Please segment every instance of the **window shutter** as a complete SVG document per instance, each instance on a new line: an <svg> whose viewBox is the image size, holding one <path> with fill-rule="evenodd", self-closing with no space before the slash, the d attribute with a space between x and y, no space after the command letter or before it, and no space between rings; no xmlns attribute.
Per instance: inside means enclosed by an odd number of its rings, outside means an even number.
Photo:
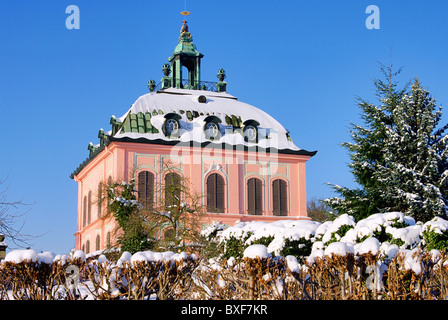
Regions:
<svg viewBox="0 0 448 320"><path fill-rule="evenodd" d="M221 175L215 173L208 176L206 184L207 186L207 212L224 212L224 199L225 185L224 180Z"/></svg>
<svg viewBox="0 0 448 320"><path fill-rule="evenodd" d="M225 207L224 203L225 197L225 185L224 178L220 175L215 173L216 177L216 196L215 201L216 209L220 212L224 212Z"/></svg>
<svg viewBox="0 0 448 320"><path fill-rule="evenodd" d="M278 216L286 216L287 214L287 183L283 180L279 179L275 179L272 184L273 190L272 195L273 193L273 215Z"/></svg>
<svg viewBox="0 0 448 320"><path fill-rule="evenodd" d="M147 171L146 178L147 183L146 186L146 193L147 205L150 207L148 208L152 208L154 204L154 200L155 180L155 175L151 172Z"/></svg>
<svg viewBox="0 0 448 320"><path fill-rule="evenodd" d="M255 179L253 178L248 180L247 185L248 203L248 214L252 215L255 214Z"/></svg>
<svg viewBox="0 0 448 320"><path fill-rule="evenodd" d="M216 181L215 174L211 174L207 179L207 211L210 212L215 212L216 210Z"/></svg>
<svg viewBox="0 0 448 320"><path fill-rule="evenodd" d="M152 208L154 201L154 182L155 178L153 173L148 171L143 171L139 173L138 178L138 193L139 201L143 206L146 210Z"/></svg>
<svg viewBox="0 0 448 320"><path fill-rule="evenodd" d="M99 182L98 187L98 210L97 217L100 218L101 218L102 214L102 199L103 187L103 183L101 182Z"/></svg>
<svg viewBox="0 0 448 320"><path fill-rule="evenodd" d="M279 181L281 181L277 179L272 182L272 186L273 190L272 192L273 196L273 215L276 216L280 215L280 186Z"/></svg>
<svg viewBox="0 0 448 320"><path fill-rule="evenodd" d="M107 213L110 213L111 211L110 204L111 206L112 199L108 197L107 198L107 204L106 202L107 208L106 207ZM112 185L112 178L110 175L107 180L107 188L110 188Z"/></svg>
<svg viewBox="0 0 448 320"><path fill-rule="evenodd" d="M287 214L287 185L285 181L284 180L280 180L280 215L282 216L286 216Z"/></svg>
<svg viewBox="0 0 448 320"><path fill-rule="evenodd" d="M248 214L255 215L261 215L262 213L262 182L260 179L254 178L250 178L247 183L248 201Z"/></svg>
<svg viewBox="0 0 448 320"><path fill-rule="evenodd" d="M88 206L87 221L88 226L91 222L91 218L92 202L92 193L93 192L89 191L88 196Z"/></svg>
<svg viewBox="0 0 448 320"><path fill-rule="evenodd" d="M144 206L145 206L146 184L146 176L145 171L143 171L139 173L138 178L138 184L137 186L138 190L138 194L139 202Z"/></svg>
<svg viewBox="0 0 448 320"><path fill-rule="evenodd" d="M82 218L82 222L83 228L86 224L87 207L87 196L84 196L83 203L83 209Z"/></svg>
<svg viewBox="0 0 448 320"><path fill-rule="evenodd" d="M101 236L97 235L96 240L95 249L96 251L100 250L100 237Z"/></svg>
<svg viewBox="0 0 448 320"><path fill-rule="evenodd" d="M257 215L261 215L262 213L262 181L259 179L255 179L255 203L256 207L255 208L255 214Z"/></svg>

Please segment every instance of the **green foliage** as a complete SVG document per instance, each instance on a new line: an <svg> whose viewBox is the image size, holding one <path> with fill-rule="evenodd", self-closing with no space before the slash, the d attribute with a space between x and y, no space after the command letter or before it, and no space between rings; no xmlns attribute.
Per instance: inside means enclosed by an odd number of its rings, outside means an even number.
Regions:
<svg viewBox="0 0 448 320"><path fill-rule="evenodd" d="M392 235L388 234L390 237L389 243L391 244L395 244L399 247L403 246L406 243L401 239L397 238L393 238Z"/></svg>
<svg viewBox="0 0 448 320"><path fill-rule="evenodd" d="M268 247L270 243L274 240L274 236L272 236L264 237L266 236L259 238L253 241L251 244L261 244L266 246L267 247Z"/></svg>
<svg viewBox="0 0 448 320"><path fill-rule="evenodd" d="M122 231L122 233L117 240L122 252L127 251L133 253L141 251L154 249L154 240L150 238L150 236L144 227L145 221L144 217L140 215L139 211L141 207L140 203L136 199L135 180L131 179L129 183L124 182L118 183L113 183L107 187L107 195L110 205L110 210L118 223Z"/></svg>
<svg viewBox="0 0 448 320"><path fill-rule="evenodd" d="M224 230L225 226L218 222L215 222L213 225L203 231L200 236L200 243L203 244L202 250L202 254L206 259L210 259L216 257L221 257L224 253L225 246L224 243L220 242L218 238L218 232Z"/></svg>
<svg viewBox="0 0 448 320"><path fill-rule="evenodd" d="M295 240L285 239L285 243L283 248L280 253L281 256L285 256L292 255L296 257L300 263L304 263L304 257L306 257L310 255L312 247L312 242L310 239L300 238L299 240Z"/></svg>
<svg viewBox="0 0 448 320"><path fill-rule="evenodd" d="M447 252L448 246L448 232L439 233L435 232L432 228L429 227L429 228L423 231L423 238L425 245L425 249L428 251L434 249L438 250L442 252Z"/></svg>
<svg viewBox="0 0 448 320"><path fill-rule="evenodd" d="M350 225L342 225L338 230L332 233L329 241L325 242L325 244L323 245L327 246L331 243L339 241L339 239L343 237L350 229L354 228L354 226Z"/></svg>
<svg viewBox="0 0 448 320"><path fill-rule="evenodd" d="M121 246L121 252L127 251L133 253L140 251L152 250L156 247L156 242L154 239L150 238L147 232L143 227L142 221L137 221L133 220L134 223L127 223L125 226L123 235L118 238L118 241Z"/></svg>
<svg viewBox="0 0 448 320"><path fill-rule="evenodd" d="M245 244L246 240L253 234L249 232L245 236L240 238L233 236L233 235L226 239L224 245L225 247L224 251L223 258L227 259L231 257L238 258L242 258L243 256L244 251L248 246L249 245Z"/></svg>
<svg viewBox="0 0 448 320"><path fill-rule="evenodd" d="M225 244L218 241L215 240L217 239L212 239L208 240L204 238L202 238L200 242L204 244L204 246L202 250L202 256L206 258L207 259L215 258L216 257L220 257L224 255L224 252Z"/></svg>
<svg viewBox="0 0 448 320"><path fill-rule="evenodd" d="M141 206L136 199L135 192L135 180L131 179L129 183L124 182L118 183L113 183L107 187L107 196L109 200L110 206L110 210L113 214L120 226L125 225L130 219L134 213L138 211L139 207Z"/></svg>
<svg viewBox="0 0 448 320"><path fill-rule="evenodd" d="M221 244L223 249L223 253L222 257L227 259L231 257L238 258L242 258L244 251L249 245L260 244L268 247L270 243L274 240L275 236L264 236L259 238L255 240L250 243L246 243L249 238L250 238L252 234L250 232L242 237L231 236L222 240ZM284 244L284 245L280 252L281 256L293 255L298 259L303 262L305 257L311 253L312 243L312 239L307 239L301 238L298 240L293 240L286 238ZM272 251L271 253L273 256L274 254Z"/></svg>
<svg viewBox="0 0 448 320"><path fill-rule="evenodd" d="M373 231L373 237L375 237L381 243L385 242L389 242L391 244L395 244L400 247L406 243L401 239L395 238L394 238L392 234L386 232L386 228L384 225L380 225L380 230ZM397 229L404 228L408 226L404 221L400 221L398 220L400 219L396 218L391 220L390 221L394 222L389 226ZM360 243L364 241L368 238L370 237L370 235L366 235L366 236L359 238L356 239L356 243Z"/></svg>

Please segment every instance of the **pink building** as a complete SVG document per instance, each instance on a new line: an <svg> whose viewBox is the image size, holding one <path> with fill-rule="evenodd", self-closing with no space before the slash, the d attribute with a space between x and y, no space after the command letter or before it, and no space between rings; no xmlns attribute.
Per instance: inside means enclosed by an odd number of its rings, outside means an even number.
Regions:
<svg viewBox="0 0 448 320"><path fill-rule="evenodd" d="M133 170L137 179L138 197L141 202L157 199L160 195L151 193L154 184L163 182L168 177L162 166L165 161L170 161L179 177L186 177L191 183L191 189L204 194L202 205L208 209L203 221L203 228L216 221L231 225L238 221L262 220L271 221L282 219L308 219L306 205L306 176L305 163L316 153L297 148L282 125L267 113L253 106L240 101L228 93L224 70L218 70L218 83L201 81L200 72L202 54L197 51L185 20L178 43L168 63L163 66L164 76L157 87L153 80L149 81L148 86L150 92L139 97L127 112L121 118L111 117L112 128L109 132L99 131L100 144L96 145L89 144L90 156L70 175L78 184L78 213L76 237L76 248L90 252L106 248L116 226L113 220L105 217L106 205L97 200L99 192L108 181L129 180Z"/></svg>

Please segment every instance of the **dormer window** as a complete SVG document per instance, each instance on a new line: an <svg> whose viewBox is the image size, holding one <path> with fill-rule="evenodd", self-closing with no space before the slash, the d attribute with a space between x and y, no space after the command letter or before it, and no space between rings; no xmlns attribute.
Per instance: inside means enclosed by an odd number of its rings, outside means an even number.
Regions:
<svg viewBox="0 0 448 320"><path fill-rule="evenodd" d="M179 124L177 120L173 119L167 119L165 123L165 129L168 136L172 136L177 134L179 130Z"/></svg>
<svg viewBox="0 0 448 320"><path fill-rule="evenodd" d="M210 122L205 125L205 134L207 138L212 140L216 138L219 134L219 128L217 124L213 122Z"/></svg>
<svg viewBox="0 0 448 320"><path fill-rule="evenodd" d="M220 135L219 123L221 123L221 121L218 117L214 116L209 116L204 119L205 123L204 128L204 133L207 139L212 140L214 140L219 139Z"/></svg>
<svg viewBox="0 0 448 320"><path fill-rule="evenodd" d="M260 124L255 120L247 120L242 124L244 125L243 132L244 139L249 142L256 143L258 140L258 127Z"/></svg>
<svg viewBox="0 0 448 320"><path fill-rule="evenodd" d="M247 125L249 126L245 126L244 133L244 137L248 140L246 141L252 142L256 142L257 136L257 128L251 125Z"/></svg>
<svg viewBox="0 0 448 320"><path fill-rule="evenodd" d="M178 114L174 113L169 113L165 115L165 119L166 119L164 124L163 129L165 136L169 137L170 138L175 138L179 136L180 130L180 126L179 119L181 118Z"/></svg>

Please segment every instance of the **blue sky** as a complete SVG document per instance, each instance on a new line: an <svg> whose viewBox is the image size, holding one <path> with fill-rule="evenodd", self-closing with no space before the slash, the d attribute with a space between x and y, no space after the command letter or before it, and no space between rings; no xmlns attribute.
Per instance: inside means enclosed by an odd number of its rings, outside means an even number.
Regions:
<svg viewBox="0 0 448 320"><path fill-rule="evenodd" d="M162 76L161 68L176 46L182 20L183 0L138 0L128 1L46 0L34 1L2 1L0 9L0 105L2 124L0 146L0 177L8 178L0 190L7 188L7 201L21 200L32 205L18 209L20 213L26 213L17 223L26 222L22 232L41 236L32 241L33 249L66 254L74 245L74 234L76 230L77 184L68 176L88 155L87 146L90 141L98 143L97 133L100 128L110 129L109 120L111 115L122 116L139 96L147 92L147 80L154 79L158 82ZM308 199L333 196L327 182L348 186L354 185L347 167L349 156L339 144L350 139L348 131L350 122L361 123L355 96L375 102L372 79L380 77L379 62L404 68L398 79L402 85L416 76L442 106L448 103L448 43L446 19L448 4L445 0L368 0L264 1L244 0L209 1L188 0L189 27L198 50L205 55L202 65L202 80L216 81L216 71L222 67L226 70L229 93L269 113L290 130L294 141L300 148L319 151L307 164ZM66 29L66 6L77 5L80 11L80 30ZM380 29L368 30L364 24L368 16L365 12L368 5L376 5L380 10ZM448 113L445 109L443 123L447 123Z"/></svg>

